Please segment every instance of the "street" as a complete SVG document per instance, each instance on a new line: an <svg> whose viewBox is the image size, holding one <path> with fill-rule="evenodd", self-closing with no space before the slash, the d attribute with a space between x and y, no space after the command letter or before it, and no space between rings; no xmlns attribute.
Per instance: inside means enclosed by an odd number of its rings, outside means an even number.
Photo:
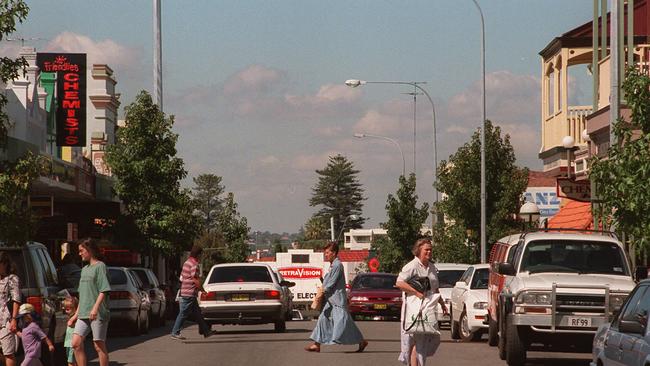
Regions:
<svg viewBox="0 0 650 366"><path fill-rule="evenodd" d="M311 321L294 321L287 324L287 332L283 334L274 333L271 325L243 326L213 326L218 334L205 340L198 334L196 325L191 325L182 332L188 339L184 341L177 341L169 338L170 322L164 327L154 329L147 335L138 337L116 336L109 338L108 343L110 354L111 366L166 364L217 365L305 365L313 366L326 365L401 365L397 360L399 349L399 322L356 322L370 343L364 354L353 353L358 346L323 346L320 353L307 353L303 349L308 343L308 337L316 322ZM447 366L506 365L498 356L496 348L489 347L484 336L480 342L468 343L453 341L449 338L449 330L442 329L443 341L436 355L428 360L430 365L443 363ZM530 352L528 365L553 365L586 366L589 361L590 354L578 354ZM91 364L97 364L95 356L91 355Z"/></svg>

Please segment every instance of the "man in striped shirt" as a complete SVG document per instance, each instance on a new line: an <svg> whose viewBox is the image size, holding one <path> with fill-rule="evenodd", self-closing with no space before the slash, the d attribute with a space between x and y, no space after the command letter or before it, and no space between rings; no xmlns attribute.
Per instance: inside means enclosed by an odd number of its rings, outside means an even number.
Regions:
<svg viewBox="0 0 650 366"><path fill-rule="evenodd" d="M206 338L214 334L211 328L205 321L203 317L197 300L198 292L205 292L201 284L199 274L199 259L202 253L202 249L199 245L194 245L191 250L190 255L183 265L180 277L181 284L180 288L179 313L176 319L171 335L172 339L182 340L186 339L180 333L182 327L185 320L190 319L195 321L199 327L199 333Z"/></svg>

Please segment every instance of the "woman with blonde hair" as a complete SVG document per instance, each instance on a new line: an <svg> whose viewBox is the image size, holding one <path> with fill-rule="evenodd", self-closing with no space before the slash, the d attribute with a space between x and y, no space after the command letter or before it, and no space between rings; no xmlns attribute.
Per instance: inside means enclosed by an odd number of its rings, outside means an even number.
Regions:
<svg viewBox="0 0 650 366"><path fill-rule="evenodd" d="M402 290L407 298L413 296L422 299L426 297L439 292L438 271L431 261L432 253L432 242L428 239L418 239L415 243L412 249L414 259L405 265L399 274L395 285ZM398 360L408 366L424 366L427 358L435 353L440 343L440 334L407 334L401 328L401 351ZM430 290L425 293L418 292L407 282L416 277L424 277L428 278L430 285ZM442 297L439 297L439 303L443 310L446 315L448 311ZM402 314L404 314L404 307L407 301L403 301L402 307Z"/></svg>

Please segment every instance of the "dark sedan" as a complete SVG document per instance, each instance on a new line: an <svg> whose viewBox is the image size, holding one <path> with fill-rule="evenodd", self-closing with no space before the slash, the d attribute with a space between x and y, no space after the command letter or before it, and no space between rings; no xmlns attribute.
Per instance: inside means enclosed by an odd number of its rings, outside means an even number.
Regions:
<svg viewBox="0 0 650 366"><path fill-rule="evenodd" d="M402 302L402 292L394 286L398 275L385 273L364 273L356 276L352 283L348 296L350 313L353 317L366 319L367 318L373 319L396 318L399 320Z"/></svg>

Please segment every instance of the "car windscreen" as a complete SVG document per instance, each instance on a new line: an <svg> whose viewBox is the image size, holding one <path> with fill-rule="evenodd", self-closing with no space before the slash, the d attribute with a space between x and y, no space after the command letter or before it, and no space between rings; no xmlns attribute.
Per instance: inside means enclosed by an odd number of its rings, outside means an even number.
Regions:
<svg viewBox="0 0 650 366"><path fill-rule="evenodd" d="M481 269L477 269L475 272L471 282L470 288L473 289L488 289L489 269L487 268L483 268Z"/></svg>
<svg viewBox="0 0 650 366"><path fill-rule="evenodd" d="M549 272L564 272L586 274L604 274L629 276L629 271L625 263L624 255L621 249L617 244L608 242L571 240L539 240L528 243L521 258L520 271L532 273Z"/></svg>
<svg viewBox="0 0 650 366"><path fill-rule="evenodd" d="M124 285L127 283L127 279L126 274L123 270L115 269L109 269L108 272L109 281L110 285Z"/></svg>
<svg viewBox="0 0 650 366"><path fill-rule="evenodd" d="M269 271L266 267L260 266L228 266L226 267L218 267L214 268L210 276L208 283L246 282L274 282Z"/></svg>
<svg viewBox="0 0 650 366"><path fill-rule="evenodd" d="M352 289L359 290L385 290L396 289L395 285L397 280L397 276L395 275L388 276L386 275L375 276L371 275L367 275L363 276L360 276L356 278L352 285Z"/></svg>
<svg viewBox="0 0 650 366"><path fill-rule="evenodd" d="M143 270L132 270L132 272L136 274L142 283L145 288L150 288L154 287L150 282L146 272Z"/></svg>
<svg viewBox="0 0 650 366"><path fill-rule="evenodd" d="M462 269L456 270L440 270L439 268L438 272L439 288L453 288L456 283L461 277L466 270Z"/></svg>

